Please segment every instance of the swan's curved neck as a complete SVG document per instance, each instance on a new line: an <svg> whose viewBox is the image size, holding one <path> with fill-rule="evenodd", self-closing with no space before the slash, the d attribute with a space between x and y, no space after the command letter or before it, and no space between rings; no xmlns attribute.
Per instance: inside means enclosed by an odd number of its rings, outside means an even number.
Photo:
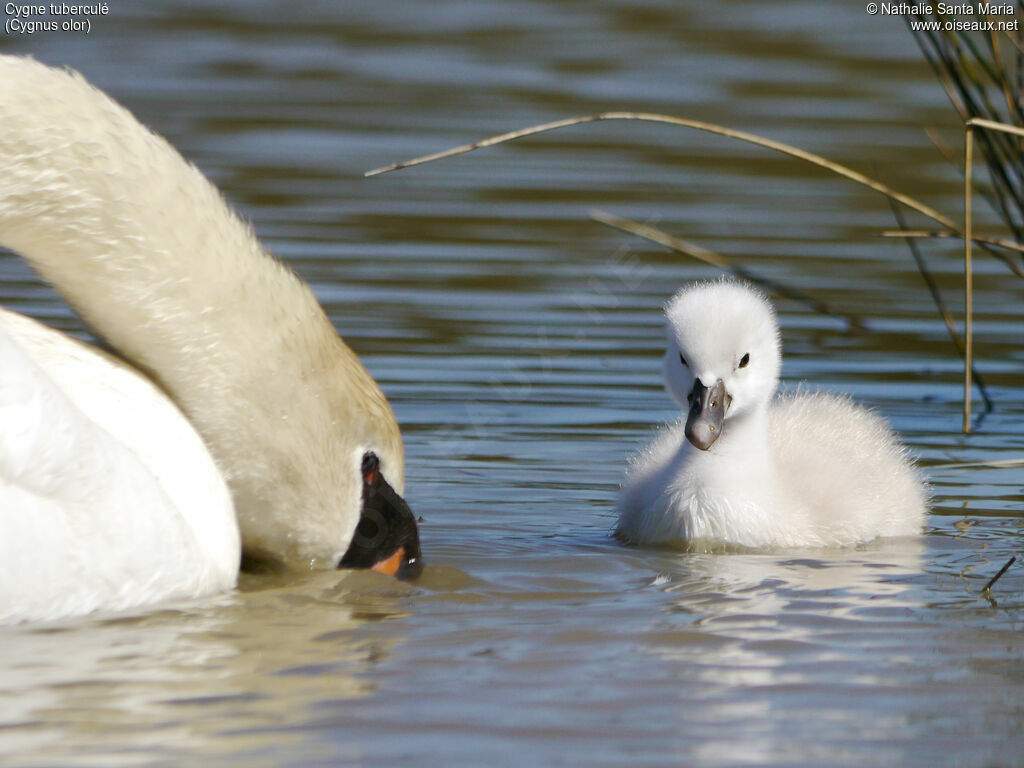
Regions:
<svg viewBox="0 0 1024 768"><path fill-rule="evenodd" d="M171 391L177 389L178 372L200 357L214 375L237 378L224 364L226 339L245 340L249 358L264 354L285 342L298 324L328 338L333 331L308 288L264 252L251 232L226 205L215 188L167 143L138 124L129 113L77 78L61 73L37 93L25 88L0 98L0 174L0 243L19 253L72 304L94 330L135 363L146 368Z"/></svg>
<svg viewBox="0 0 1024 768"><path fill-rule="evenodd" d="M265 517L258 509L276 506L275 515L317 517L317 507L358 507L359 485L331 480L331 473L358 472L359 456L338 455L336 433L344 429L355 444L383 439L391 445L372 445L382 457L398 457L382 469L400 493L402 485L401 442L391 411L379 388L335 331L307 285L264 251L249 228L232 213L215 188L165 141L140 125L128 112L74 74L52 70L30 61L3 57L0 88L0 244L18 252L69 302L95 332L160 384L195 423L232 486L245 536L248 516ZM288 536L285 521L268 537ZM267 467L276 461L312 467ZM340 487L355 499L337 498Z"/></svg>

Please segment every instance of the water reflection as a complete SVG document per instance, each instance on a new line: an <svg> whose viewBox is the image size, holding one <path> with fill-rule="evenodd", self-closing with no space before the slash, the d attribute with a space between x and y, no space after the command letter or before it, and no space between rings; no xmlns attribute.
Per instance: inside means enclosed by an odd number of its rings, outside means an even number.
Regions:
<svg viewBox="0 0 1024 768"><path fill-rule="evenodd" d="M325 573L275 586L265 580L248 579L249 591L175 609L47 627L8 627L0 631L0 699L4 732L3 754L30 754L59 762L81 758L83 752L118 744L116 765L147 761L155 741L181 754L239 753L302 738L291 729L312 722L310 709L319 702L355 699L374 693L373 671L401 642L402 600L409 588L373 573ZM380 621L396 622L386 636L361 634L360 627Z"/></svg>
<svg viewBox="0 0 1024 768"><path fill-rule="evenodd" d="M688 757L719 763L758 763L767 755L795 762L842 762L843 747L815 748L815 722L830 719L830 728L845 728L877 737L887 729L884 715L842 698L903 685L913 674L917 661L906 655L906 638L921 635L922 585L925 540L909 539L878 543L854 551L776 555L689 555L661 577L668 600L665 609L680 628L648 634L644 651L669 664L677 678L679 702L675 710L680 729L700 740ZM873 751L878 760L889 759L883 749Z"/></svg>
<svg viewBox="0 0 1024 768"><path fill-rule="evenodd" d="M768 554L692 554L680 559L678 566L661 575L658 580L667 582L664 588L670 599L665 610L687 616L687 634L699 631L761 649L757 644L770 637L782 651L792 644L826 641L832 632L852 630L852 624L863 630L872 616L883 617L896 610L911 613L918 607L918 583L921 576L925 546L923 540L896 539L849 552ZM671 656L671 644L664 649Z"/></svg>

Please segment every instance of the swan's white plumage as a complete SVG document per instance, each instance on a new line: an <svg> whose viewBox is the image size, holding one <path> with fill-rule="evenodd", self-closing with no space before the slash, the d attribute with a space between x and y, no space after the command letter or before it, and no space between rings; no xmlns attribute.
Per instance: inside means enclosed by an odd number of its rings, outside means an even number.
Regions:
<svg viewBox="0 0 1024 768"><path fill-rule="evenodd" d="M848 546L883 536L913 535L921 532L927 505L927 491L901 444L883 419L843 397L800 391L773 398L782 361L775 313L766 299L750 287L728 280L685 287L667 306L667 346L664 361L666 389L684 408L696 377L708 386L721 378L732 399L720 435L707 451L699 450L684 437L684 419L663 429L651 445L633 460L617 504L619 534L632 542L701 541L752 547Z"/></svg>
<svg viewBox="0 0 1024 768"><path fill-rule="evenodd" d="M232 491L246 552L287 562L333 567L347 549L359 518L361 493L360 460L365 450L378 454L383 475L400 494L405 480L401 436L388 403L370 375L332 327L308 286L264 251L248 227L236 217L213 186L163 139L141 126L132 115L76 73L54 69L25 58L0 56L0 244L19 253L67 300L95 332L169 394L199 432Z"/></svg>
<svg viewBox="0 0 1024 768"><path fill-rule="evenodd" d="M149 381L115 359L20 315L0 309L0 621L52 619L101 609L118 610L174 598L195 597L227 589L235 584L240 554L239 534L229 490L199 436L172 402Z"/></svg>

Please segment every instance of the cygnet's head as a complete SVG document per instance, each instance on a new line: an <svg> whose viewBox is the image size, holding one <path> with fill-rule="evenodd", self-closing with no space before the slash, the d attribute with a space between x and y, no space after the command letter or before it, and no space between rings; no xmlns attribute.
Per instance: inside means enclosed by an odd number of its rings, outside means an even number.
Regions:
<svg viewBox="0 0 1024 768"><path fill-rule="evenodd" d="M778 325L773 308L765 296L748 284L730 280L693 283L675 295L666 306L667 346L664 361L665 385L670 396L688 411L685 436L698 448L706 451L727 427L729 421L764 406L771 398L777 386L781 367L781 351Z"/></svg>

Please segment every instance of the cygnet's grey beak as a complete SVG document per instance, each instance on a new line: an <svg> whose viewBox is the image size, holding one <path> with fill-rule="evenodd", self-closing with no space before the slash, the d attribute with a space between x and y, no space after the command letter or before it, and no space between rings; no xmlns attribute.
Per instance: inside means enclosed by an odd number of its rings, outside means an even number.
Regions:
<svg viewBox="0 0 1024 768"><path fill-rule="evenodd" d="M692 445L701 450L707 451L721 434L730 397L727 393L722 379L718 379L712 387L708 388L697 378L688 397L690 408L684 430L685 435Z"/></svg>

